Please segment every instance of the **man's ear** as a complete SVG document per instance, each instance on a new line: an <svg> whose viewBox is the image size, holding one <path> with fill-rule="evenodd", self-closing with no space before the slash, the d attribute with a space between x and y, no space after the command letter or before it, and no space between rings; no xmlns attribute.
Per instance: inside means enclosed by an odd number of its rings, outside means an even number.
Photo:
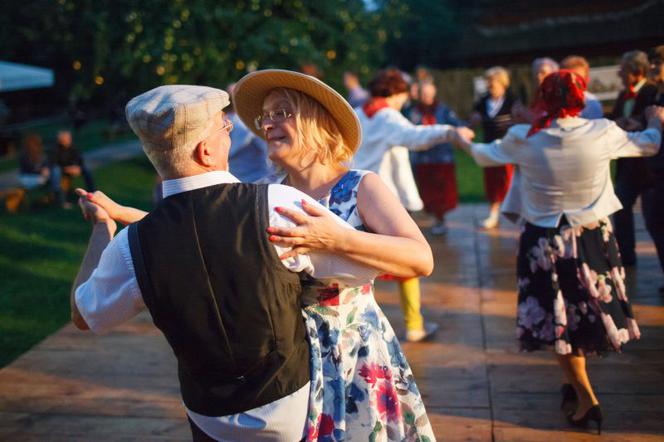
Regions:
<svg viewBox="0 0 664 442"><path fill-rule="evenodd" d="M216 165L216 157L212 153L209 145L205 139L197 144L194 153L194 158L196 162L203 166L207 167L211 167Z"/></svg>

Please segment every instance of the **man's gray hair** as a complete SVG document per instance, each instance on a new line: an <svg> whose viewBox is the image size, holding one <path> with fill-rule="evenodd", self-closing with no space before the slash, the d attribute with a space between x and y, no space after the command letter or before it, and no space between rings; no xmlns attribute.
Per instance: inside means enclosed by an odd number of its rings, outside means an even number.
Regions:
<svg viewBox="0 0 664 442"><path fill-rule="evenodd" d="M559 64L554 60L550 58L546 57L541 57L535 59L532 64L532 74L534 78L538 73L542 67L547 65L551 67L552 71L559 71Z"/></svg>
<svg viewBox="0 0 664 442"><path fill-rule="evenodd" d="M647 54L644 51L636 50L625 52L622 56L621 61L625 67L631 74L638 75L646 75L649 69L650 65Z"/></svg>

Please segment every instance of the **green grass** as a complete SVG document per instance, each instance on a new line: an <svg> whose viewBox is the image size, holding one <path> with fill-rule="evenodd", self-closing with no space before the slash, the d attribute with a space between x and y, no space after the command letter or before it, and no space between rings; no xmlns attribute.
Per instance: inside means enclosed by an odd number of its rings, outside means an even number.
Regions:
<svg viewBox="0 0 664 442"><path fill-rule="evenodd" d="M65 210L54 207L40 207L36 204L29 211L11 215L4 212L0 213L0 311L0 367L4 366L65 324L69 319L69 291L86 247L90 228L83 220L78 210ZM112 197L127 204L146 209L150 208L155 173L147 160L141 159L114 164L98 169L95 174L98 185Z"/></svg>
<svg viewBox="0 0 664 442"><path fill-rule="evenodd" d="M482 168L477 165L470 155L458 149L455 150L456 176L460 202L464 203L475 202L486 202L483 181L483 175Z"/></svg>

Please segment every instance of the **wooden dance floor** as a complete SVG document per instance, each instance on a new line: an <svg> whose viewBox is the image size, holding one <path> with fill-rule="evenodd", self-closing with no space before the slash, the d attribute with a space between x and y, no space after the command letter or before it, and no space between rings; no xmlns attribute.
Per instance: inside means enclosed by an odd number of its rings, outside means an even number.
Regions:
<svg viewBox="0 0 664 442"><path fill-rule="evenodd" d="M473 227L487 213L484 205L463 205L449 217L450 233L444 238L430 237L436 260L435 273L422 284L424 313L442 327L431 342L404 345L439 441L598 441L597 435L568 427L559 409L560 375L552 353L519 354L514 340L515 294L514 268L517 231L510 227L486 234ZM191 439L179 396L174 360L166 343L145 314L107 335L97 337L78 332L70 324L0 371L0 441L181 441ZM656 290L664 281L641 219L637 222L639 264L629 274L629 287L643 336L641 341L627 346L624 355L589 360L589 372L606 417L601 441L664 441L664 299ZM378 299L398 333L404 332L394 283L379 282Z"/></svg>

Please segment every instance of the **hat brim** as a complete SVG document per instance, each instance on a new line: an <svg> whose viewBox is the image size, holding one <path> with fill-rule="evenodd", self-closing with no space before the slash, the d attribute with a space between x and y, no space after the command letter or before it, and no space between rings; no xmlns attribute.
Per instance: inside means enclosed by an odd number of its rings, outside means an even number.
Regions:
<svg viewBox="0 0 664 442"><path fill-rule="evenodd" d="M232 101L235 111L244 124L258 136L264 138L264 132L256 128L254 124L255 118L262 114L262 108L265 97L275 88L287 88L301 92L311 97L328 111L336 123L339 130L348 147L354 152L359 148L361 141L361 128L359 120L355 112L350 105L342 96L329 86L314 77L298 72L276 69L269 69L252 72L246 75L238 81L234 87Z"/></svg>

